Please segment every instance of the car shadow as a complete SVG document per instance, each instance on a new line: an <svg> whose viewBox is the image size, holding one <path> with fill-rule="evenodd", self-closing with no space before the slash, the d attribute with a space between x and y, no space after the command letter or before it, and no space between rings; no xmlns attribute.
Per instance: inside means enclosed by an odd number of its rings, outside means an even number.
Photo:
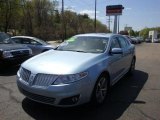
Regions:
<svg viewBox="0 0 160 120"><path fill-rule="evenodd" d="M128 107L132 104L145 104L145 101L141 101L137 100L136 99L144 85L148 79L148 74L142 71L136 70L133 76L132 77L126 76L120 80L117 84L112 87L110 91L106 101L102 106L98 107L92 106L91 104L87 104L82 106L69 108L59 108L48 105L43 104L34 102L26 98L22 101L22 107L26 113L35 119L41 120L45 119L46 120L51 120L49 119L56 120L62 120L66 119L73 120L82 120L80 119L86 120L90 120L88 119L95 120L115 120L121 117L122 115Z"/></svg>
<svg viewBox="0 0 160 120"><path fill-rule="evenodd" d="M19 68L19 66L12 66L8 67L5 67L0 69L0 76L11 76L16 75Z"/></svg>

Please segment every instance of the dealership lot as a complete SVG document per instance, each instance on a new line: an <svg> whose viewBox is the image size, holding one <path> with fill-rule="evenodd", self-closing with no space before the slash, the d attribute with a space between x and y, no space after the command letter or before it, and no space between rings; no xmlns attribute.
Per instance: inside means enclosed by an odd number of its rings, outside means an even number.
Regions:
<svg viewBox="0 0 160 120"><path fill-rule="evenodd" d="M48 119L59 120L68 119L73 120L71 119L96 120L113 120L117 119L126 120L160 120L160 44L152 43L143 43L136 46L137 60L136 66L136 70L133 76L131 77L126 76L112 88L104 105L98 108L93 107L89 105L85 105L80 107L61 109L63 108L56 108L52 106L42 104L30 101L23 96L18 90L16 84L16 73L19 67L14 67L5 71L1 71L0 76L0 120L4 120L21 119L25 120L32 119Z"/></svg>

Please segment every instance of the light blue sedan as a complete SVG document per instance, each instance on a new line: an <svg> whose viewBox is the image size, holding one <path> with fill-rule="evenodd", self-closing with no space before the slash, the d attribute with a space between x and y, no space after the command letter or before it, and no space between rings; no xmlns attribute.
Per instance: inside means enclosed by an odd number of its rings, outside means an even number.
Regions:
<svg viewBox="0 0 160 120"><path fill-rule="evenodd" d="M22 93L27 97L32 100L39 102L56 106L65 107L74 106L82 104L87 102L92 101L97 104L101 104L105 101L108 89L124 76L125 74L134 72L135 67L135 63L136 59L135 52L135 46L130 43L126 38L120 35L116 34L110 34L97 33L93 34L83 34L74 36L64 42L58 46L56 50L51 50L36 56L24 62L21 66L17 74L17 84L20 91Z"/></svg>

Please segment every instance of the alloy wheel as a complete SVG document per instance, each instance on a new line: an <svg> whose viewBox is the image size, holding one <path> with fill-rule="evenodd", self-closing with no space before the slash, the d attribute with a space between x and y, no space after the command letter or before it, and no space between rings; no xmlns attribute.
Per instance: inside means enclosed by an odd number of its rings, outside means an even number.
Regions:
<svg viewBox="0 0 160 120"><path fill-rule="evenodd" d="M102 76L99 80L96 87L96 89L95 93L96 91L95 95L97 103L99 104L103 103L106 97L107 91L107 78L104 76Z"/></svg>

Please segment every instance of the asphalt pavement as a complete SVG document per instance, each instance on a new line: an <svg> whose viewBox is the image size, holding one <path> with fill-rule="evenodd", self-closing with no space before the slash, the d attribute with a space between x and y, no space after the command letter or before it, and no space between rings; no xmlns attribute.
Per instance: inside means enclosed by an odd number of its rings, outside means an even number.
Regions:
<svg viewBox="0 0 160 120"><path fill-rule="evenodd" d="M34 102L26 98L18 91L16 83L16 74L19 67L14 67L6 69L0 72L0 120L30 120L34 119L43 120L99 120L117 120L115 119L124 120L160 120L160 43L143 43L136 46L136 55L137 53L136 69L133 76L126 76L119 81L115 86L113 86L104 105L99 107L92 106L87 104L82 106L71 108L58 108L51 106Z"/></svg>

